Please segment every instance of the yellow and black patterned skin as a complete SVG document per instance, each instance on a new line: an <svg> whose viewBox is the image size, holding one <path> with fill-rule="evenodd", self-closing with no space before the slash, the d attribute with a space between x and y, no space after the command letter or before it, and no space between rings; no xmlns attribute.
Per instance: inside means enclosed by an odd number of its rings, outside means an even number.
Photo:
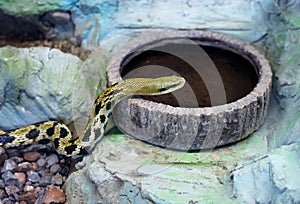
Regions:
<svg viewBox="0 0 300 204"><path fill-rule="evenodd" d="M135 78L123 80L116 84L106 89L96 100L91 111L88 123L83 133L79 137L75 138L72 137L72 133L66 125L60 122L52 120L38 123L23 127L15 130L7 131L0 130L0 146L9 147L17 147L34 143L45 144L52 141L54 146L58 153L67 156L85 155L95 144L98 141L103 137L105 128L114 106L123 99L133 95L159 95L169 93L184 87L185 81L183 78L175 76L166 76L168 77L152 78Z"/></svg>

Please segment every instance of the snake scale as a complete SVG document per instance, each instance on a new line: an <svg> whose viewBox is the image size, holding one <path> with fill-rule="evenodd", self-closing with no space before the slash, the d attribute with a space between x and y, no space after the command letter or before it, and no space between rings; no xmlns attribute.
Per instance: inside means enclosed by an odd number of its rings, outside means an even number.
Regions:
<svg viewBox="0 0 300 204"><path fill-rule="evenodd" d="M184 87L185 81L182 77L172 76L166 76L168 77L150 78L136 78L126 79L119 82L106 89L106 90L99 95L94 104L86 127L82 134L75 138L73 138L72 133L66 125L60 122L53 120L38 123L8 131L0 130L0 146L7 147L17 147L30 144L36 142L40 144L46 144L52 141L54 147L58 153L67 156L74 156L83 155L90 151L97 141L98 141L103 137L105 128L114 106L124 98L134 95L159 95L169 93Z"/></svg>

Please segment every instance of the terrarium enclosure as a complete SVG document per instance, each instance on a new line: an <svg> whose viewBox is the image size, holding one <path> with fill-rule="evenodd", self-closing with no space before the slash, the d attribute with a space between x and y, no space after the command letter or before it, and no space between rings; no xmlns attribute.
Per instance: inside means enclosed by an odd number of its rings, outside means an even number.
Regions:
<svg viewBox="0 0 300 204"><path fill-rule="evenodd" d="M299 80L300 30L300 1L243 0L212 0L208 1L186 0L138 0L105 0L93 1L75 0L0 1L0 130L9 130L49 119L62 120L76 135L83 131L96 96L107 87L124 78L143 76L156 77L163 73L186 77L187 86L180 92L165 96L149 97L132 97L118 105L113 114L117 127L112 128L101 141L96 144L95 149L80 162L58 155L51 145L35 145L8 149L0 146L0 203L182 203L300 203L300 162L299 158L300 102ZM211 61L205 61L206 65L214 68L219 74L210 79L195 73L194 67L179 58L162 51L165 44L177 44L173 40L184 33L184 38L198 44ZM207 135L220 132L226 136L204 151L201 147ZM196 135L188 144L182 129ZM221 83L224 89L214 94L214 84ZM189 56L185 45L179 44L179 49ZM185 112L200 120L190 119ZM205 129L207 124L217 128ZM203 58L195 56L196 61ZM176 112L181 107L184 111ZM179 121L176 115L182 116ZM249 106L244 106L247 101Z"/></svg>

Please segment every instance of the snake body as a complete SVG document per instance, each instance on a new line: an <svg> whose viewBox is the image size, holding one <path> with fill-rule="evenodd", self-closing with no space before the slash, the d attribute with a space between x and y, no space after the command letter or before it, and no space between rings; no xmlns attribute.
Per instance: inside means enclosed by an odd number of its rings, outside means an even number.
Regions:
<svg viewBox="0 0 300 204"><path fill-rule="evenodd" d="M169 93L179 89L185 84L185 80L183 78L175 76L166 76L168 77L152 78L135 78L123 80L118 83L113 85L100 94L96 100L91 111L88 123L82 134L76 138L73 138L72 133L66 125L60 122L53 120L38 123L8 131L0 130L0 146L9 147L17 147L30 144L36 142L40 144L45 144L52 141L54 147L58 153L67 156L85 155L94 145L98 141L103 137L105 128L114 106L124 98L134 95L159 95Z"/></svg>

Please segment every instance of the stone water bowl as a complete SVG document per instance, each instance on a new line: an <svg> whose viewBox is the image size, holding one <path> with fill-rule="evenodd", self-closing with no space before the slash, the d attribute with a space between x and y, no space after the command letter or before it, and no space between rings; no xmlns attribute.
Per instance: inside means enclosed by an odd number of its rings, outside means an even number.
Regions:
<svg viewBox="0 0 300 204"><path fill-rule="evenodd" d="M268 61L250 45L234 39L215 33L195 31L177 31L173 32L155 33L135 39L127 44L113 56L107 68L108 80L110 85L119 81L123 78L140 77L155 77L171 75L177 75L185 78L187 84L180 90L163 96L132 97L119 103L113 111L113 117L116 124L123 132L148 143L172 149L188 151L193 150L209 149L236 142L247 137L262 125L267 111L272 75Z"/></svg>

